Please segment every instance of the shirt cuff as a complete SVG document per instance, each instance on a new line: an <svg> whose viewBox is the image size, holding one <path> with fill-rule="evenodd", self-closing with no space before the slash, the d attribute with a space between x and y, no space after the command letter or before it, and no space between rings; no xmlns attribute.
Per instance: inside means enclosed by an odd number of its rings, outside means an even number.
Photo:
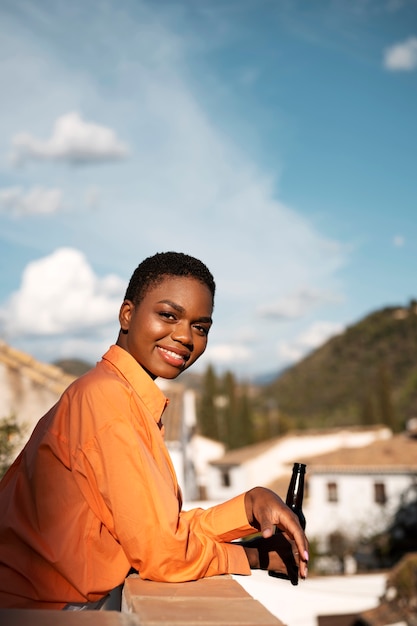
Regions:
<svg viewBox="0 0 417 626"><path fill-rule="evenodd" d="M229 500L214 506L206 511L207 517L210 518L210 526L217 538L226 542L240 538L256 531L249 523L247 519L244 499L246 498L244 493Z"/></svg>
<svg viewBox="0 0 417 626"><path fill-rule="evenodd" d="M226 547L228 558L228 573L231 574L247 575L251 575L251 571L247 557L244 549L242 546L230 544L224 544L225 549Z"/></svg>

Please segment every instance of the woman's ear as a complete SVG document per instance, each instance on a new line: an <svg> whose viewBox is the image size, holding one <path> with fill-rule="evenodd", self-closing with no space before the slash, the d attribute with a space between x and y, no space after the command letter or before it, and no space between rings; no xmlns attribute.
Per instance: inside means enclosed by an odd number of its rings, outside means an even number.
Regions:
<svg viewBox="0 0 417 626"><path fill-rule="evenodd" d="M122 332L126 334L128 332L131 318L134 307L134 304L129 300L124 300L120 308L119 317L119 321Z"/></svg>

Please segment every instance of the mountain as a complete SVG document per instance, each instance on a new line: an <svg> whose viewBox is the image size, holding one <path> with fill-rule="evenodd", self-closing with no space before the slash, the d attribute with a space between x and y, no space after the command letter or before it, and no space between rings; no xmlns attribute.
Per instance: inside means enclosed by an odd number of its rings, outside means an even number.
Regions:
<svg viewBox="0 0 417 626"><path fill-rule="evenodd" d="M402 430L409 419L417 415L417 302L413 300L408 306L391 306L372 313L357 323L347 328L344 333L332 338L297 364L279 375L274 381L263 387L259 394L264 406L274 407L279 417L298 428L380 423L386 424L395 430Z"/></svg>
<svg viewBox="0 0 417 626"><path fill-rule="evenodd" d="M407 306L391 306L369 314L357 323L350 326L341 334L332 338L297 364L277 373L257 379L245 391L257 442L294 429L380 424L385 424L395 431L403 430L407 421L413 417L417 417L417 301L412 300ZM207 388L206 375L198 375L188 371L181 375L179 382L196 391L200 399L209 397L213 391ZM92 365L76 359L56 362L65 371L77 376L89 369ZM224 395L224 378L215 375L215 393ZM225 420L224 410L218 414L211 398L212 405L210 421ZM239 398L241 390L237 389L236 393Z"/></svg>
<svg viewBox="0 0 417 626"><path fill-rule="evenodd" d="M66 373L75 376L80 376L85 373L93 367L93 365L83 360L75 358L69 358L65 359L56 360L53 364L59 367Z"/></svg>

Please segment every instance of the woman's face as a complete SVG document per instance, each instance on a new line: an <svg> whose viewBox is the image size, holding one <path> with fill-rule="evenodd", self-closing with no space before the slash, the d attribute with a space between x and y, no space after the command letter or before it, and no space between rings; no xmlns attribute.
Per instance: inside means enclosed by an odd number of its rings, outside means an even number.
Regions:
<svg viewBox="0 0 417 626"><path fill-rule="evenodd" d="M153 378L160 377L172 379L194 363L203 353L207 344L208 333L212 323L213 298L208 287L196 279L189 277L167 276L159 284L150 288L140 303L136 305L126 299L121 306L119 318L122 331L119 335L117 344L129 352L136 360Z"/></svg>

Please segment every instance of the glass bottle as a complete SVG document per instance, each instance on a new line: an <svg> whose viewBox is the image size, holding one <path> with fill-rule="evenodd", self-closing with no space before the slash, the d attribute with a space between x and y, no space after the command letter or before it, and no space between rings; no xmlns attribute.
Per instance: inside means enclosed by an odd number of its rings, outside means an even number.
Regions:
<svg viewBox="0 0 417 626"><path fill-rule="evenodd" d="M297 516L304 531L306 525L306 520L302 508L304 492L305 475L306 471L306 465L302 463L294 463L291 478L288 489L286 499L286 503Z"/></svg>
<svg viewBox="0 0 417 626"><path fill-rule="evenodd" d="M286 499L286 504L297 516L304 531L306 525L306 520L302 508L304 492L304 488L306 468L306 464L296 462L293 466L292 474L288 488ZM290 579L288 575L272 570L268 570L268 576L289 580ZM298 576L290 580L293 585L298 585Z"/></svg>

